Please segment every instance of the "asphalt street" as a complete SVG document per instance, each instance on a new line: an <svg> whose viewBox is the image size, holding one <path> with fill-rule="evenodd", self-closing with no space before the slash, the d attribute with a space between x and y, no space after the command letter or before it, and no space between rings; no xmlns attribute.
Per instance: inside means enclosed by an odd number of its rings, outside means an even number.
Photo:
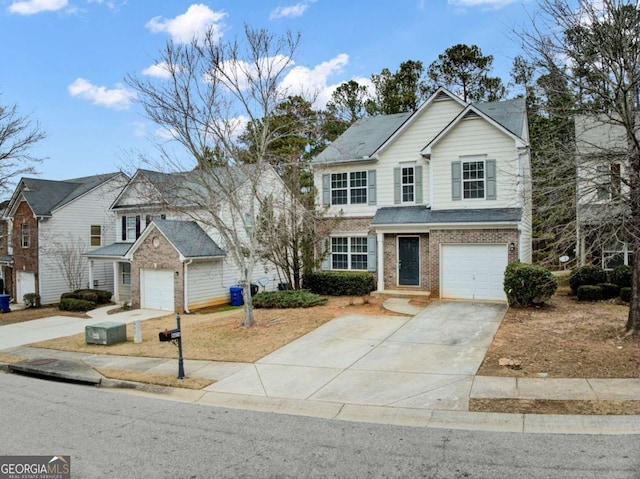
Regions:
<svg viewBox="0 0 640 479"><path fill-rule="evenodd" d="M317 477L394 477L518 479L523 478L637 478L640 464L637 453L638 436L624 435L620 436L504 433L435 429L340 421L229 409L127 395L108 390L0 373L0 455L71 455L72 477L89 479L122 477L133 478Z"/></svg>

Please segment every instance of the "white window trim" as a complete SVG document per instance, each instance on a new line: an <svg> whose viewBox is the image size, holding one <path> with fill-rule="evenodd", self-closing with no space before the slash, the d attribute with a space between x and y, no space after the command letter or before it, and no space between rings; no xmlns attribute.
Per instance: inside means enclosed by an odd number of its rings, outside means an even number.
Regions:
<svg viewBox="0 0 640 479"><path fill-rule="evenodd" d="M416 169L415 164L408 165L406 164L400 164L400 186L401 190L400 193L401 204L414 204L416 195ZM413 183L404 183L404 170L410 168L412 171ZM412 200L405 200L404 195L404 190L405 186L412 186Z"/></svg>
<svg viewBox="0 0 640 479"><path fill-rule="evenodd" d="M100 225L90 225L90 246L93 247L98 247L102 246L102 226ZM98 235L94 235L92 229L95 227L99 228L99 233ZM97 245L93 245L93 239L96 238L99 240Z"/></svg>
<svg viewBox="0 0 640 479"><path fill-rule="evenodd" d="M460 166L461 172L461 196L463 201L482 201L486 200L487 194L487 175L486 158L462 158ZM477 179L471 179L465 180L464 175L464 165L471 163L482 163L483 167L483 176L482 180L483 186L483 193L482 197L474 198L469 198L465 197L465 183L474 182L480 181Z"/></svg>
<svg viewBox="0 0 640 479"><path fill-rule="evenodd" d="M368 271L368 237L360 234L358 235L343 235L330 237L330 269L334 271ZM343 239L347 238L347 252L333 252L333 239ZM345 255L347 256L347 260L348 268L334 268L334 263L333 258L334 254ZM352 255L363 255L365 258L365 263L364 268L352 268ZM354 238L363 239L365 250L364 252L352 252L352 241Z"/></svg>
<svg viewBox="0 0 640 479"><path fill-rule="evenodd" d="M330 198L331 206L360 205L367 205L369 200L368 170L359 170L355 171L346 171L331 173L330 176ZM346 174L346 188L333 188L333 175L342 175ZM346 203L333 203L333 192L338 190L346 190ZM364 199L362 202L352 203L351 198L352 198L351 194L352 190L364 190ZM365 181L363 186L351 187L352 175L360 173L362 175L361 180Z"/></svg>

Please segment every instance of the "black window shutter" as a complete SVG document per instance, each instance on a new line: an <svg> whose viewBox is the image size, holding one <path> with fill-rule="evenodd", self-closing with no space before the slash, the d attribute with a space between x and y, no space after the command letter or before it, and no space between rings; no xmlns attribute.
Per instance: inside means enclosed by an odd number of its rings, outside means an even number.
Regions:
<svg viewBox="0 0 640 479"><path fill-rule="evenodd" d="M141 220L140 215L136 215L136 240L140 235L140 229L141 227L140 222L141 224L140 218Z"/></svg>
<svg viewBox="0 0 640 479"><path fill-rule="evenodd" d="M127 239L126 233L127 218L126 216L122 216L122 229L121 233L122 241L126 241Z"/></svg>

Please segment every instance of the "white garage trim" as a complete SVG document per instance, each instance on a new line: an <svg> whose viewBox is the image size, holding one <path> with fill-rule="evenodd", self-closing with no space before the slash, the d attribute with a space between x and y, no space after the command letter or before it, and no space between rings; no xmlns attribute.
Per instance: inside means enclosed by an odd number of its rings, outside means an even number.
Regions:
<svg viewBox="0 0 640 479"><path fill-rule="evenodd" d="M440 244L440 297L444 299L458 299L506 301L506 296L503 289L504 272L508 262L508 244Z"/></svg>
<svg viewBox="0 0 640 479"><path fill-rule="evenodd" d="M140 280L141 308L163 310L174 312L175 309L174 302L174 271L163 269L141 269Z"/></svg>

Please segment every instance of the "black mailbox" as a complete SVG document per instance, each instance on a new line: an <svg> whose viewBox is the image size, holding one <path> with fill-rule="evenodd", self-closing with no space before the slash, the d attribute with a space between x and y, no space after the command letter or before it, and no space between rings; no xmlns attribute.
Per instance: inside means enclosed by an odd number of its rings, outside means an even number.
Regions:
<svg viewBox="0 0 640 479"><path fill-rule="evenodd" d="M161 331L159 334L159 341L163 342L166 341L170 341L175 340L181 337L181 331L178 329L171 329L173 330L169 330Z"/></svg>

